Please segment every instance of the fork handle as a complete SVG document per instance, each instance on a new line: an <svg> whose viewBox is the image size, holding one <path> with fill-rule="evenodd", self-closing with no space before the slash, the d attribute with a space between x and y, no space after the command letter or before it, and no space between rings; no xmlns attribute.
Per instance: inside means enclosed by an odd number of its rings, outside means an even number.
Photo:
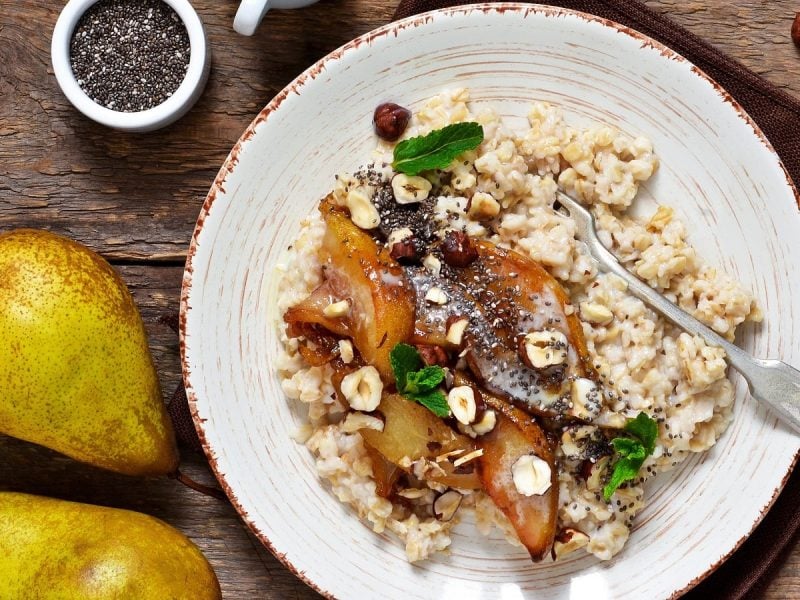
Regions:
<svg viewBox="0 0 800 600"><path fill-rule="evenodd" d="M782 420L792 427L796 432L800 433L800 371L786 363L776 360L756 359L687 313L636 277L620 264L616 258L598 239L587 240L592 255L597 259L602 270L615 274L626 282L630 292L687 332L701 336L707 344L721 347L726 353L730 364L745 377L748 383L751 394L755 399L769 406L781 416Z"/></svg>

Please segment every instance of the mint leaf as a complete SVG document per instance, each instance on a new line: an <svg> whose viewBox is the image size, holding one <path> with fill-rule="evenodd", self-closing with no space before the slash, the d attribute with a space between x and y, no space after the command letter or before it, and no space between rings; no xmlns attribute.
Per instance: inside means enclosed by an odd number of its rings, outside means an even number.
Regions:
<svg viewBox="0 0 800 600"><path fill-rule="evenodd" d="M409 400L420 403L436 415L440 417L447 417L451 413L446 398L442 391L435 389L443 382L445 375L444 369L438 365L423 366L423 361L417 349L410 345L403 343L396 344L390 354L390 364L396 379L397 390Z"/></svg>
<svg viewBox="0 0 800 600"><path fill-rule="evenodd" d="M607 503L615 491L622 483L635 479L646 458L653 453L658 433L658 423L646 414L640 412L635 419L628 419L623 429L633 437L620 437L612 439L611 443L618 457L614 464L610 481L603 487L603 498Z"/></svg>
<svg viewBox="0 0 800 600"><path fill-rule="evenodd" d="M657 422L641 411L635 419L629 419L626 423L624 429L633 435L641 441L647 454L650 455L654 451L655 443L658 433L658 427Z"/></svg>
<svg viewBox="0 0 800 600"><path fill-rule="evenodd" d="M414 347L404 343L400 343L395 345L390 354L390 364L395 376L398 391L404 392L407 384L407 377L408 373L418 370L422 364L422 360L418 352Z"/></svg>
<svg viewBox="0 0 800 600"><path fill-rule="evenodd" d="M629 438L614 438L612 441L612 445L619 456L623 458L629 457L643 460L647 456L645 448L640 441Z"/></svg>
<svg viewBox="0 0 800 600"><path fill-rule="evenodd" d="M626 458L621 458L615 463L612 475L608 483L604 486L603 491L604 502L608 502L613 494L620 485L625 482L630 480L635 479L644 459L637 460Z"/></svg>
<svg viewBox="0 0 800 600"><path fill-rule="evenodd" d="M443 391L437 389L427 392L410 396L411 399L421 404L440 418L448 417L450 413L450 409Z"/></svg>
<svg viewBox="0 0 800 600"><path fill-rule="evenodd" d="M445 376L443 368L436 365L427 366L418 371L407 373L405 391L410 394L418 394L428 392L432 390L442 383Z"/></svg>
<svg viewBox="0 0 800 600"><path fill-rule="evenodd" d="M446 168L460 154L478 147L484 139L484 133L481 125L474 122L465 122L452 124L440 129L434 130L424 136L419 136L402 141L395 146L392 166L396 171L410 175L415 175L423 171Z"/></svg>

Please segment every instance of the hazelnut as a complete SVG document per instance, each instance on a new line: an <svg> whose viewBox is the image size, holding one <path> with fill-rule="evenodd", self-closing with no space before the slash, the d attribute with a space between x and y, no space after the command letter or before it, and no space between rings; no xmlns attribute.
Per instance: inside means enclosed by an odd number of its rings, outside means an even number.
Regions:
<svg viewBox="0 0 800 600"><path fill-rule="evenodd" d="M570 416L587 421L590 421L600 414L601 406L601 395L594 382L587 378L576 378L571 382L570 401L570 406L567 412Z"/></svg>
<svg viewBox="0 0 800 600"><path fill-rule="evenodd" d="M433 508L434 514L438 520L445 522L450 521L460 506L462 499L462 495L454 490L450 490L441 495L434 501Z"/></svg>
<svg viewBox="0 0 800 600"><path fill-rule="evenodd" d="M336 302L329 303L323 310L323 316L330 318L340 318L346 316L350 313L350 303L347 299Z"/></svg>
<svg viewBox="0 0 800 600"><path fill-rule="evenodd" d="M582 302L580 305L580 314L583 319L591 323L602 325L609 325L613 320L614 316L610 309L598 303L586 302Z"/></svg>
<svg viewBox="0 0 800 600"><path fill-rule="evenodd" d="M377 106L374 112L373 118L373 122L375 133L381 138L387 141L395 141L403 134L411 117L411 112L407 109L394 103L384 103Z"/></svg>
<svg viewBox="0 0 800 600"><path fill-rule="evenodd" d="M800 11L795 17L791 29L791 36L794 43L800 49Z"/></svg>
<svg viewBox="0 0 800 600"><path fill-rule="evenodd" d="M468 236L464 232L452 230L446 233L441 246L442 253L445 263L453 267L467 267L478 258L478 252Z"/></svg>
<svg viewBox="0 0 800 600"><path fill-rule="evenodd" d="M407 238L391 245L390 254L391 258L401 263L407 263L416 261L418 257L416 248L412 239Z"/></svg>
<svg viewBox="0 0 800 600"><path fill-rule="evenodd" d="M412 176L400 173L392 178L391 183L393 194L396 202L401 205L418 203L428 198L428 196L432 188L431 182L420 176Z"/></svg>
<svg viewBox="0 0 800 600"><path fill-rule="evenodd" d="M435 256L431 254L427 254L424 258L422 262L423 266L427 269L428 272L434 275L439 275L441 270L441 261Z"/></svg>
<svg viewBox="0 0 800 600"><path fill-rule="evenodd" d="M444 367L448 365L449 359L444 349L440 346L423 344L419 344L415 346L426 366L437 365Z"/></svg>
<svg viewBox="0 0 800 600"><path fill-rule="evenodd" d="M602 456L594 462L588 460L584 461L581 470L581 475L585 478L587 489L591 492L596 492L602 489L608 474L608 469L611 458L610 456Z"/></svg>
<svg viewBox="0 0 800 600"><path fill-rule="evenodd" d="M518 350L520 357L525 365L532 369L546 369L552 366L558 366L564 364L568 357L566 336L561 332L549 329L531 332L520 339Z"/></svg>
<svg viewBox="0 0 800 600"><path fill-rule="evenodd" d="M465 317L458 317L452 316L448 318L447 325L446 339L448 343L458 347L462 345L464 335L469 323L469 319Z"/></svg>
<svg viewBox="0 0 800 600"><path fill-rule="evenodd" d="M354 348L352 342L349 340L339 340L338 343L339 355L341 359L344 364L350 364L354 359Z"/></svg>
<svg viewBox="0 0 800 600"><path fill-rule="evenodd" d="M490 195L484 192L476 192L472 197L468 205L468 215L471 219L479 221L485 221L494 218L499 214L501 207L498 201Z"/></svg>
<svg viewBox="0 0 800 600"><path fill-rule="evenodd" d="M483 456L484 452L482 448L478 448L460 457L453 461L453 467L457 468Z"/></svg>
<svg viewBox="0 0 800 600"><path fill-rule="evenodd" d="M352 222L360 228L365 230L372 229L380 225L380 216L376 208L369 197L364 190L359 187L348 192L345 202L345 204L350 212Z"/></svg>
<svg viewBox="0 0 800 600"><path fill-rule="evenodd" d="M447 397L447 402L454 417L461 423L467 425L475 421L476 415L476 405L475 394L473 390L470 386L457 386L450 390Z"/></svg>
<svg viewBox="0 0 800 600"><path fill-rule="evenodd" d="M517 492L524 496L543 495L549 490L552 484L552 471L549 464L544 460L533 454L528 454L520 457L512 466L512 479Z"/></svg>
<svg viewBox="0 0 800 600"><path fill-rule="evenodd" d="M380 432L384 430L385 425L384 420L378 417L360 412L350 412L341 424L341 430L345 433L353 433L365 429L375 430Z"/></svg>
<svg viewBox="0 0 800 600"><path fill-rule="evenodd" d="M414 242L414 232L408 227L398 229L394 230L388 235L386 243L390 250L390 257L399 262L407 263L416 261L418 257L417 251Z"/></svg>
<svg viewBox="0 0 800 600"><path fill-rule="evenodd" d="M341 392L352 409L367 412L375 410L380 403L383 386L380 376L376 368L370 365L361 368L345 376L342 380L340 386Z"/></svg>
<svg viewBox="0 0 800 600"><path fill-rule="evenodd" d="M563 528L555 537L552 552L554 560L561 558L574 551L587 545L589 541L589 536L579 530L572 528Z"/></svg>
<svg viewBox="0 0 800 600"><path fill-rule="evenodd" d="M426 292L425 297L426 301L432 304L443 305L448 303L449 299L446 293L440 288L436 286L433 286Z"/></svg>
<svg viewBox="0 0 800 600"><path fill-rule="evenodd" d="M476 436L484 435L490 433L495 427L497 420L495 410L489 409L484 411L482 417L471 425L472 430Z"/></svg>

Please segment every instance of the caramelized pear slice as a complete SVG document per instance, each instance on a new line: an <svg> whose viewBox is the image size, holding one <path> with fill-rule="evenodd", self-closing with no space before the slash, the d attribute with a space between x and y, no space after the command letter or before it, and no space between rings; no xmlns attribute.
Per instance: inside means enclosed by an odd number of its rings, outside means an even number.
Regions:
<svg viewBox="0 0 800 600"><path fill-rule="evenodd" d="M487 296L507 301L510 295L517 310L516 319L510 319L498 324L496 331L512 348L516 347L515 336L523 329L531 330L554 329L565 334L576 355L575 367L580 375L584 374L590 361L581 323L576 313L572 310L568 315L566 308L571 302L569 296L557 280L540 264L516 252L501 248L489 242L475 242L479 257L479 262L486 284L485 288ZM478 265L474 264L464 271L462 277L477 276L475 269Z"/></svg>
<svg viewBox="0 0 800 600"><path fill-rule="evenodd" d="M397 343L407 340L413 331L415 303L414 295L399 264L365 232L358 228L343 211L332 203L329 196L321 203L320 210L327 225L320 252L320 257L327 280L304 301L287 311L284 318L291 327L312 323L323 327L336 335L350 337L364 360L377 368L384 382L395 381L388 358L391 350ZM331 316L324 315L325 307L346 299L350 306L346 314Z"/></svg>
<svg viewBox="0 0 800 600"><path fill-rule="evenodd" d="M368 429L359 430L367 445L376 450L391 463L411 472L407 460L413 462L423 458L434 462L438 466L425 470L424 477L451 487L465 489L481 489L481 482L475 470L467 473L459 472L447 458L436 462L436 458L448 453L458 452L451 458L455 459L475 449L474 443L469 438L454 431L445 423L424 407L398 394L385 394L378 409L384 417L385 423L383 431Z"/></svg>
<svg viewBox="0 0 800 600"><path fill-rule="evenodd" d="M470 370L486 389L516 402L525 404L527 410L542 416L555 417L568 413L568 404L561 400L569 394L570 377L594 377L581 323L570 307L569 297L559 283L539 264L515 252L498 247L489 242L470 240L478 257L466 267L445 268L439 277L420 268L407 271L418 296L414 340L418 343L446 343L447 326L458 319L469 318L469 324L463 333L461 344ZM566 363L537 370L523 360L524 337L528 332L554 330L563 334L567 341ZM438 287L450 299L445 305L434 305L420 301L432 286Z"/></svg>
<svg viewBox="0 0 800 600"><path fill-rule="evenodd" d="M401 469L397 466L391 463L379 452L365 442L364 446L372 464L373 478L376 484L376 494L383 498L389 498L393 494L395 485L401 473Z"/></svg>
<svg viewBox="0 0 800 600"><path fill-rule="evenodd" d="M480 477L484 488L499 509L508 517L520 540L535 561L541 560L551 550L556 530L558 503L558 476L552 450L544 432L527 414L505 402L500 401L487 395L486 401L497 411L497 420L494 430L478 439L479 447L483 449L483 454L480 458ZM521 456L534 455L547 462L551 472L551 485L543 495L526 496L518 492L513 480L512 467Z"/></svg>

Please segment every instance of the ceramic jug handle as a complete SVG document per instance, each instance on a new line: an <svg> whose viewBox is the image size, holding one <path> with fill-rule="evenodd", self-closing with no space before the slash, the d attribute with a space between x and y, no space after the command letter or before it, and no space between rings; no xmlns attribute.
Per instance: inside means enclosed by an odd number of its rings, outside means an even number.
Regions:
<svg viewBox="0 0 800 600"><path fill-rule="evenodd" d="M236 13L233 26L235 31L240 34L247 36L252 36L269 8L269 0L242 0Z"/></svg>

